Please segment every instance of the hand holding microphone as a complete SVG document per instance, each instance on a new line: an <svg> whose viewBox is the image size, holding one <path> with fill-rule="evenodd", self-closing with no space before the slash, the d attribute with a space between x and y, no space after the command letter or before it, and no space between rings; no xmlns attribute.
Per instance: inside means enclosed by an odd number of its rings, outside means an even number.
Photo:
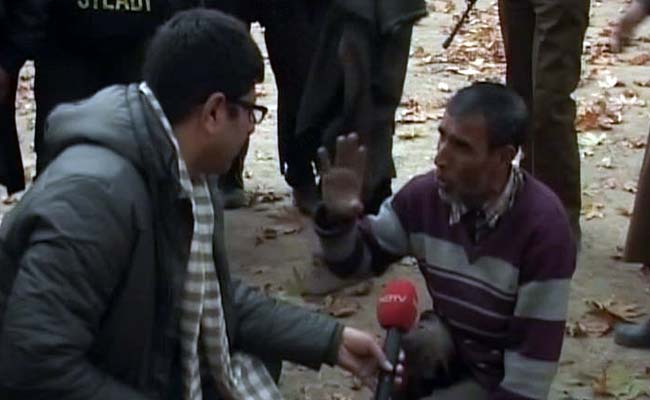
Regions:
<svg viewBox="0 0 650 400"><path fill-rule="evenodd" d="M384 346L384 353L387 359L393 366L397 364L400 351L400 344L402 335L410 330L416 321L418 313L417 305L418 301L417 292L413 284L407 280L395 280L388 283L378 300L377 311L378 320L381 326L387 330L387 334ZM395 372L387 372L381 371L379 377L375 398L377 400L389 400L392 391Z"/></svg>

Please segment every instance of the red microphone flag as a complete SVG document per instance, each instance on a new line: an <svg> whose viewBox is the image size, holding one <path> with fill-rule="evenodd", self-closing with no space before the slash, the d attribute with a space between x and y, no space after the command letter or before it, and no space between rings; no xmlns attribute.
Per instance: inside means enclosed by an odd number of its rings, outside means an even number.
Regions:
<svg viewBox="0 0 650 400"><path fill-rule="evenodd" d="M414 285L408 280L402 279L398 279L390 282L386 285L377 303L377 317L380 324L384 329L396 328L403 332L408 332L416 321L417 317L417 306L418 300L417 291Z"/></svg>

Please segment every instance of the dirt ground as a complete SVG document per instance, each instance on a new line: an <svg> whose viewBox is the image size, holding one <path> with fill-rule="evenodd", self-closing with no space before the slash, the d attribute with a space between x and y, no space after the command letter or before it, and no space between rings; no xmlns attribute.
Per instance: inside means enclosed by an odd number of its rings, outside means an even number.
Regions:
<svg viewBox="0 0 650 400"><path fill-rule="evenodd" d="M583 158L583 242L573 286L569 315L569 325L560 369L550 399L590 399L605 395L618 399L650 399L650 352L628 350L614 344L610 330L613 321L620 319L641 320L650 310L650 278L642 273L638 265L629 265L619 262L650 121L647 103L650 97L650 26L643 26L630 48L618 57L604 52L608 22L614 20L628 3L623 0L593 2L584 55L583 81L575 95L579 105L579 136ZM343 284L312 262L316 241L308 219L301 217L292 206L289 189L278 171L276 129L276 92L272 73L267 61L267 79L260 87L260 103L270 106L271 114L254 135L246 163L246 187L254 199L252 207L227 213L228 248L233 272L273 295L318 310L338 315L343 323L381 334L375 316L375 302L382 283L395 277L407 277L418 283L422 309L431 305L418 272L411 260L404 260L371 285L357 286L325 296L300 296L304 292L323 293ZM430 15L416 25L403 105L398 112L398 123L394 152L398 172L392 188L397 189L412 177L431 168L437 139L436 129L445 101L453 91L477 79L503 80L504 67L494 4L488 1L480 2L468 25L446 53L440 47L455 17L465 7L462 0L429 1ZM370 392L357 386L351 377L340 371L326 367L317 372L286 363L280 387L287 399L369 399ZM33 156L30 149L33 108L29 93L31 81L27 78L21 82L20 123L28 173L33 174ZM0 217L20 195L0 204ZM263 47L259 27L254 27L255 37Z"/></svg>

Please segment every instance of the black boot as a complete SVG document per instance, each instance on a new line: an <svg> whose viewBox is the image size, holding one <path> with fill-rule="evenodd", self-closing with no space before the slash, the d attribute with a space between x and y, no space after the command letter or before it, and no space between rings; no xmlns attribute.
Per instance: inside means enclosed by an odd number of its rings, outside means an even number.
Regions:
<svg viewBox="0 0 650 400"><path fill-rule="evenodd" d="M318 187L314 184L301 186L293 188L293 200L295 205L302 214L309 216L313 216L320 201L320 195Z"/></svg>
<svg viewBox="0 0 650 400"><path fill-rule="evenodd" d="M614 339L615 343L625 347L635 348L650 349L650 320L640 324L621 324L616 327Z"/></svg>

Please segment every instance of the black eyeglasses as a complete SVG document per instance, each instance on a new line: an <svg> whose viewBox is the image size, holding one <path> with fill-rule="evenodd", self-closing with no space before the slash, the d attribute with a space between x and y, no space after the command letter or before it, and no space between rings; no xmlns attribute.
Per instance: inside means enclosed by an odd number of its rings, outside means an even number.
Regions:
<svg viewBox="0 0 650 400"><path fill-rule="evenodd" d="M264 106L256 104L240 99L230 100L230 102L238 105L244 108L249 112L249 116L252 123L256 124L260 124L263 120L268 112L268 108Z"/></svg>

